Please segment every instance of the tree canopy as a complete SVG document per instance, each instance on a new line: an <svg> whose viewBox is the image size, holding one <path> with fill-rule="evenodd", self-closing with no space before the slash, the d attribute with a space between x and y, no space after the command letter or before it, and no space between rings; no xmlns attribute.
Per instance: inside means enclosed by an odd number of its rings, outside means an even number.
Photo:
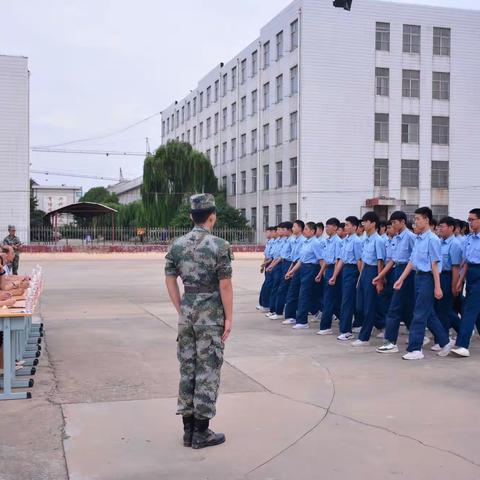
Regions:
<svg viewBox="0 0 480 480"><path fill-rule="evenodd" d="M104 187L94 187L87 191L80 199L81 202L90 202L104 204L119 204L119 200L117 194L111 193Z"/></svg>

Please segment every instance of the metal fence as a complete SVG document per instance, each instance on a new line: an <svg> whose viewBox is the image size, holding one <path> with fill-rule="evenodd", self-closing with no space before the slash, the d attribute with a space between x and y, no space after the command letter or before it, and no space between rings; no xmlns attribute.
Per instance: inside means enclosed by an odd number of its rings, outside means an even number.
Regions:
<svg viewBox="0 0 480 480"><path fill-rule="evenodd" d="M114 244L139 245L168 245L172 240L189 232L191 228L176 228L172 227L158 228L122 227L92 227L60 226L56 228L42 226L30 228L30 244L45 245L96 246ZM215 228L213 234L223 238L233 244L256 244L256 235L254 230L250 228L241 229L221 228ZM16 232L22 242L28 243L22 232Z"/></svg>

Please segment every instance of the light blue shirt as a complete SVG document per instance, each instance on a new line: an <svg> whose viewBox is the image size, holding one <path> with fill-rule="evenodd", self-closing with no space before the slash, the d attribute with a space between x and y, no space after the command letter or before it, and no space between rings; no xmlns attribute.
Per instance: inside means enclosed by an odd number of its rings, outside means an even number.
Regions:
<svg viewBox="0 0 480 480"><path fill-rule="evenodd" d="M290 236L285 238L282 249L280 254L283 259L288 261L292 261L291 257L293 249L295 245L296 237L292 235Z"/></svg>
<svg viewBox="0 0 480 480"><path fill-rule="evenodd" d="M480 264L480 233L472 233L467 236L464 245L463 254L464 258L467 263Z"/></svg>
<svg viewBox="0 0 480 480"><path fill-rule="evenodd" d="M377 265L378 260L385 260L386 254L385 242L376 231L373 235L367 236L363 244L362 256L362 260L365 264L370 265Z"/></svg>
<svg viewBox="0 0 480 480"><path fill-rule="evenodd" d="M274 240L275 239L271 239L267 241L264 251L264 254L265 258L271 258L271 250Z"/></svg>
<svg viewBox="0 0 480 480"><path fill-rule="evenodd" d="M426 232L416 236L415 243L412 252L410 260L413 264L416 271L431 272L432 270L431 266L433 261L438 262L439 273L441 272L442 264L441 246L440 239L428 229Z"/></svg>
<svg viewBox="0 0 480 480"><path fill-rule="evenodd" d="M317 264L323 255L323 249L321 245L314 236L310 238L305 240L303 248L301 254L299 261L303 264Z"/></svg>
<svg viewBox="0 0 480 480"><path fill-rule="evenodd" d="M462 249L459 243L456 239L454 235L453 235L448 238L441 240L442 266L442 271L452 271L452 266L459 266L462 261L462 255L463 257Z"/></svg>
<svg viewBox="0 0 480 480"><path fill-rule="evenodd" d="M275 259L280 258L280 254L284 243L284 237L283 237L275 239L271 253L271 258Z"/></svg>
<svg viewBox="0 0 480 480"><path fill-rule="evenodd" d="M391 259L396 263L408 263L415 243L415 234L406 228L404 231L394 237L392 243L392 255Z"/></svg>
<svg viewBox="0 0 480 480"><path fill-rule="evenodd" d="M393 248L393 244L394 240L393 237L391 238L387 236L386 240L385 238L386 257L386 261L388 261L392 259Z"/></svg>
<svg viewBox="0 0 480 480"><path fill-rule="evenodd" d="M363 243L358 235L354 234L348 236L343 239L342 244L342 249L341 253L339 257L345 264L355 264L361 259Z"/></svg>
<svg viewBox="0 0 480 480"><path fill-rule="evenodd" d="M339 257L341 253L342 245L342 240L336 234L330 237L327 237L326 241L326 245L325 245L323 258L327 265L334 264Z"/></svg>
<svg viewBox="0 0 480 480"><path fill-rule="evenodd" d="M297 236L294 246L291 256L293 262L294 261L295 262L299 260L303 246L304 242L305 243L306 239L307 238L302 235L301 234L298 238Z"/></svg>

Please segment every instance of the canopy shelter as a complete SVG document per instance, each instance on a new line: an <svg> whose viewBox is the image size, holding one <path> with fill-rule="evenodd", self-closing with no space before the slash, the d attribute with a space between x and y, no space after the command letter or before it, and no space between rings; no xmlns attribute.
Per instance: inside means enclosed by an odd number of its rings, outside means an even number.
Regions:
<svg viewBox="0 0 480 480"><path fill-rule="evenodd" d="M114 242L115 236L115 215L117 210L102 204L90 202L78 202L60 208L47 213L43 218L48 221L56 231L58 224L58 215L63 214L69 214L81 217L85 219L89 219L105 215L111 215L112 223L112 239Z"/></svg>

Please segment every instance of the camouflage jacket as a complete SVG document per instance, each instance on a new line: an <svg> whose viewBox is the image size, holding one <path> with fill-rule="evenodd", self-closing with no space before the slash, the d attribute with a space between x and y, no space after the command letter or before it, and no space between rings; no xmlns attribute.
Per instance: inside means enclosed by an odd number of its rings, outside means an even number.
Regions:
<svg viewBox="0 0 480 480"><path fill-rule="evenodd" d="M200 287L203 293L185 293L182 298L179 324L214 325L223 325L225 315L219 291L219 280L231 278L232 274L231 260L232 254L230 246L228 242L211 234L208 230L197 226L188 234L177 239L172 243L166 256L165 276L180 276L185 287Z"/></svg>
<svg viewBox="0 0 480 480"><path fill-rule="evenodd" d="M22 245L21 241L20 240L17 236L11 236L9 235L4 238L3 243L4 245L8 245L14 247L18 247ZM15 255L19 255L19 251L17 250L15 250Z"/></svg>

